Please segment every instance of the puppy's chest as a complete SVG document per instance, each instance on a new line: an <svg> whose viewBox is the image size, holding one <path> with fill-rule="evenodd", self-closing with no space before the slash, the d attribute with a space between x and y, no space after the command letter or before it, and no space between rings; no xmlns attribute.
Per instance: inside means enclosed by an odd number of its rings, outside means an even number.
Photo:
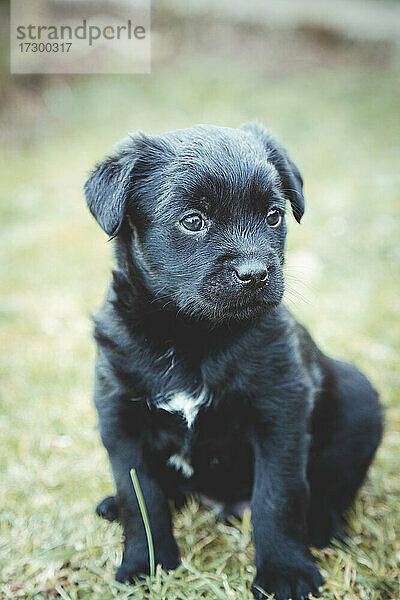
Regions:
<svg viewBox="0 0 400 600"><path fill-rule="evenodd" d="M152 358L151 367L151 385L146 400L150 410L149 415L152 433L149 439L149 452L155 456L155 468L159 469L163 464L171 473L177 473L186 480L193 480L203 472L214 471L226 462L232 454L232 450L239 446L249 415L247 396L248 380L250 376L244 368L244 358L233 353L210 351L197 359L196 353L171 346ZM242 365L238 377L239 363L241 358ZM239 377L241 386L237 386Z"/></svg>
<svg viewBox="0 0 400 600"><path fill-rule="evenodd" d="M212 395L207 384L204 380L200 364L196 367L187 364L185 358L177 354L175 348L170 348L167 352L155 359L156 372L150 400L153 407L160 411L164 411L180 418L188 429L192 429L200 408L210 406Z"/></svg>
<svg viewBox="0 0 400 600"><path fill-rule="evenodd" d="M209 403L210 395L204 386L201 390L190 392L183 390L163 394L155 403L158 421L160 425L159 433L165 444L159 455L164 456L163 461L168 469L180 474L185 479L191 479L194 474L194 467L192 463L192 455L193 447L200 433L199 420L199 412Z"/></svg>
<svg viewBox="0 0 400 600"><path fill-rule="evenodd" d="M183 418L188 428L191 428L201 407L209 403L210 394L204 386L200 391L196 391L191 393L183 390L174 392L166 395L163 394L159 400L156 400L156 406L158 410L163 410L173 414L177 414Z"/></svg>
<svg viewBox="0 0 400 600"><path fill-rule="evenodd" d="M213 396L204 378L200 363L196 365L189 363L187 359L173 348L169 348L165 353L155 358L154 365L154 379L150 397L147 401L151 409L153 423L156 427L158 440L163 440L159 448L162 459L168 469L179 474L185 479L190 479L194 474L194 469L191 458L193 445L200 435L199 415L209 409L213 401Z"/></svg>

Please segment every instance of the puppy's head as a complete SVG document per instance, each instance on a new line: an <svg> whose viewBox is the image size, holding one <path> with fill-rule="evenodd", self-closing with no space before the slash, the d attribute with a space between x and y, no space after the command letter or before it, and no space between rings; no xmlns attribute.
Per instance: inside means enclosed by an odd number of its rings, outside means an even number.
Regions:
<svg viewBox="0 0 400 600"><path fill-rule="evenodd" d="M289 202L295 218L299 223L304 211L301 174L281 146L260 125L248 124L239 129L224 128L202 125L157 136L133 135L119 145L115 154L98 165L84 186L90 210L106 233L117 240L123 251L119 253L134 264L151 295L164 306L187 316L215 320L252 318L277 305L283 297L283 266L286 230L285 207Z"/></svg>

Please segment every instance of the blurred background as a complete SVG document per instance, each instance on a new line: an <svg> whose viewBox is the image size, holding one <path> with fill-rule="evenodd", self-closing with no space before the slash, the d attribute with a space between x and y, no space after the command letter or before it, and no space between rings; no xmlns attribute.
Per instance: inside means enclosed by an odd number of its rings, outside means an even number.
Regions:
<svg viewBox="0 0 400 600"><path fill-rule="evenodd" d="M90 314L101 304L112 264L112 247L87 210L81 188L89 171L125 133L140 129L152 134L204 122L233 127L256 119L275 132L299 167L305 181L306 213L300 227L290 218L286 302L326 352L354 362L370 376L386 404L387 432L374 467L351 515L352 543L315 554L328 583L324 598L399 599L400 399L400 298L399 154L400 146L400 2L385 0L201 1L158 0L152 9L152 73L148 75L9 75L7 2L1 2L0 141L0 438L0 598L130 598L248 598L253 569L249 519L233 528L218 524L193 501L174 520L185 566L174 575L159 574L155 585L122 590L111 578L121 551L119 526L104 524L93 517L94 504L113 489L106 458L95 429L96 419L91 402L91 379L94 358Z"/></svg>

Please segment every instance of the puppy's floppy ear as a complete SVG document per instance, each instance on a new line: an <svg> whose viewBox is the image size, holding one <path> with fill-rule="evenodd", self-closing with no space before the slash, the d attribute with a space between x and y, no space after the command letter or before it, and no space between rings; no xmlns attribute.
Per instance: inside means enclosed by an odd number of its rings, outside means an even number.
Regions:
<svg viewBox="0 0 400 600"><path fill-rule="evenodd" d="M111 239L117 235L123 220L127 201L132 184L133 174L137 156L137 151L135 147L134 138L130 138L123 142L115 154L106 158L103 162L97 164L85 184L84 189L88 206L91 212L104 231L109 235Z"/></svg>
<svg viewBox="0 0 400 600"><path fill-rule="evenodd" d="M275 166L280 176L284 193L291 203L292 211L295 218L299 223L304 213L305 205L303 191L303 181L300 173L296 165L292 162L284 148L277 142L273 136L258 123L246 123L240 128L252 134L262 142L267 152L269 161Z"/></svg>

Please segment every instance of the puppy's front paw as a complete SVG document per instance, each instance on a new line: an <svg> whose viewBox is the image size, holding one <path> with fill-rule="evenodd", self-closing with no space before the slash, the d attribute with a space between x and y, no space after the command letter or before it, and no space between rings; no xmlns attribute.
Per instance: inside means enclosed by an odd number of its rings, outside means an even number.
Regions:
<svg viewBox="0 0 400 600"><path fill-rule="evenodd" d="M123 583L133 583L135 579L142 579L149 574L149 566L146 551L141 559L136 559L138 558L130 559L125 555L120 566L117 570L115 576L116 581ZM160 564L164 570L175 570L179 565L179 559L177 551L174 547L169 553L165 552L160 555L155 557L156 565Z"/></svg>
<svg viewBox="0 0 400 600"><path fill-rule="evenodd" d="M133 565L127 562L128 561L123 561L120 566L117 570L115 574L115 580L121 583L133 583L135 579L143 579L146 569L144 565L141 569L139 566Z"/></svg>
<svg viewBox="0 0 400 600"><path fill-rule="evenodd" d="M318 589L323 583L323 579L317 568L313 563L309 563L299 572L297 569L292 575L288 568L284 574L278 571L258 572L252 587L252 592L256 600L266 600L266 594L275 594L275 600L306 600L310 594L314 595L318 595Z"/></svg>

